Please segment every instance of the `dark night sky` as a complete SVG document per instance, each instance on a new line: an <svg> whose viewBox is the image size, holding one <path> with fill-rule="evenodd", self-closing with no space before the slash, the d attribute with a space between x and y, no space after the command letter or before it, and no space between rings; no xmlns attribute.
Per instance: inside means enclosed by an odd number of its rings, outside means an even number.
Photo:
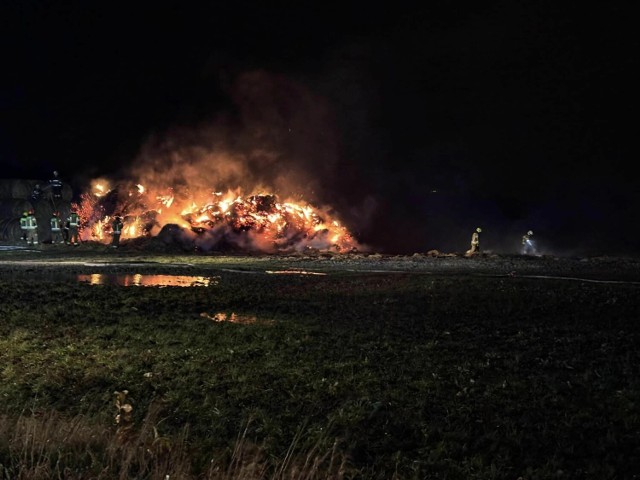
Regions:
<svg viewBox="0 0 640 480"><path fill-rule="evenodd" d="M250 163L259 179L272 180L288 171L302 171L309 181L297 184L308 200L332 206L363 242L387 253L466 250L474 227L483 226L482 245L490 251L513 252L525 230L533 229L543 252L559 254L637 254L640 250L640 189L631 169L636 158L636 84L632 73L637 67L639 46L633 14L612 2L479 2L471 8L452 2L423 2L424 6L344 2L164 2L146 3L31 1L3 2L1 8L0 153L4 178L48 178L54 168L79 191L91 177L121 174L145 156L179 143L216 148L211 138L224 138L224 148L245 152L268 149L276 160Z"/></svg>

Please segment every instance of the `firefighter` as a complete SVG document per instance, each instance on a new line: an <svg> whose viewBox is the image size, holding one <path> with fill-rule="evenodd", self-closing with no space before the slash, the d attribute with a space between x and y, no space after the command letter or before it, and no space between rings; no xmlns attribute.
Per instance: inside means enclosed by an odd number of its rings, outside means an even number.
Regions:
<svg viewBox="0 0 640 480"><path fill-rule="evenodd" d="M53 178L48 181L48 186L51 191L51 196L54 202L54 204L62 198L62 192L63 184L59 177L58 171L53 171Z"/></svg>
<svg viewBox="0 0 640 480"><path fill-rule="evenodd" d="M69 230L69 236L67 240L67 245L79 246L79 230L80 218L77 212L75 207L71 207L71 212L68 218Z"/></svg>
<svg viewBox="0 0 640 480"><path fill-rule="evenodd" d="M70 234L69 236L70 224L69 219L67 218L64 223L62 230L63 242L69 244L69 240Z"/></svg>
<svg viewBox="0 0 640 480"><path fill-rule="evenodd" d="M30 210L26 219L27 244L32 246L38 244L37 223L36 217L34 211Z"/></svg>
<svg viewBox="0 0 640 480"><path fill-rule="evenodd" d="M32 192L30 197L30 201L33 207L35 208L39 202L42 196L43 192L39 184L36 184Z"/></svg>
<svg viewBox="0 0 640 480"><path fill-rule="evenodd" d="M111 246L113 248L118 248L123 226L123 222L120 216L116 215L112 223L112 236L113 234Z"/></svg>
<svg viewBox="0 0 640 480"><path fill-rule="evenodd" d="M535 254L536 252L535 246L533 241L531 238L533 235L533 231L529 230L526 234L522 236L522 254L524 255Z"/></svg>
<svg viewBox="0 0 640 480"><path fill-rule="evenodd" d="M59 243L64 243L62 235L61 221L59 213L60 212L54 211L50 220L50 225L52 238L51 242L52 244Z"/></svg>
<svg viewBox="0 0 640 480"><path fill-rule="evenodd" d="M478 227L473 233L471 239L471 248L465 253L468 255L472 255L476 254L480 252L479 237L479 235L482 231L480 227Z"/></svg>
<svg viewBox="0 0 640 480"><path fill-rule="evenodd" d="M28 211L24 211L22 216L20 219L20 227L22 232L22 236L21 238L22 240L27 241L27 226L29 213Z"/></svg>

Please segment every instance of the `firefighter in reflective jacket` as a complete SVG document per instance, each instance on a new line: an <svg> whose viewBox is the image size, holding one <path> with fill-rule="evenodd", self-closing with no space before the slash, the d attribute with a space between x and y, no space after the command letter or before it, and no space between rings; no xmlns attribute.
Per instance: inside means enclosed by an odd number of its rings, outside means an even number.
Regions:
<svg viewBox="0 0 640 480"><path fill-rule="evenodd" d="M67 241L67 245L79 246L79 231L80 218L75 208L72 207L71 212L68 218L69 230L69 236Z"/></svg>
<svg viewBox="0 0 640 480"><path fill-rule="evenodd" d="M479 235L482 231L480 227L479 227L473 232L471 240L471 248L465 253L468 255L472 255L480 252L479 239Z"/></svg>
<svg viewBox="0 0 640 480"><path fill-rule="evenodd" d="M33 210L30 210L26 219L26 223L27 243L30 245L37 245L38 243L37 225L37 221Z"/></svg>
<svg viewBox="0 0 640 480"><path fill-rule="evenodd" d="M119 243L120 237L122 232L123 224L121 217L118 215L116 215L112 223L112 236L113 234L111 246L113 248L119 248Z"/></svg>
<svg viewBox="0 0 640 480"><path fill-rule="evenodd" d="M62 236L61 220L58 212L53 212L52 216L50 220L51 236L51 244L60 243L64 243Z"/></svg>
<svg viewBox="0 0 640 480"><path fill-rule="evenodd" d="M530 254L534 254L536 253L535 246L532 239L531 238L533 235L533 231L529 230L522 238L522 254L526 255Z"/></svg>
<svg viewBox="0 0 640 480"><path fill-rule="evenodd" d="M28 211L24 211L22 216L20 219L20 227L22 232L22 236L21 239L25 241L27 240L27 225L29 213Z"/></svg>

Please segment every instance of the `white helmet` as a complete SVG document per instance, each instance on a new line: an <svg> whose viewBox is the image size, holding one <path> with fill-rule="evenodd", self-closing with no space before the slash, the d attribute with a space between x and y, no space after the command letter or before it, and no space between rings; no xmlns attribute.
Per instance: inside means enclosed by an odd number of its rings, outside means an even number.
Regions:
<svg viewBox="0 0 640 480"><path fill-rule="evenodd" d="M529 230L527 233L528 236L532 236L533 235L533 231Z"/></svg>
<svg viewBox="0 0 640 480"><path fill-rule="evenodd" d="M476 227L476 231L479 233L483 232L482 231L482 230L479 226L477 229Z"/></svg>

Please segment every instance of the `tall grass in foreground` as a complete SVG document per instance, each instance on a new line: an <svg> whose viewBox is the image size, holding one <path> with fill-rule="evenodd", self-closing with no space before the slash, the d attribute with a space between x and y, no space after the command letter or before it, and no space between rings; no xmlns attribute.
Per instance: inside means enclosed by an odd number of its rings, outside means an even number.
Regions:
<svg viewBox="0 0 640 480"><path fill-rule="evenodd" d="M640 334L638 285L546 280L506 277L356 274L291 277L224 273L215 289L190 288L142 289L34 282L0 278L0 415L8 415L0 427L0 480L21 478L74 479L129 479L300 478L496 480L601 479L632 480L640 473ZM257 318L255 323L212 321L219 312ZM121 420L114 424L113 391L133 393L115 402Z"/></svg>
<svg viewBox="0 0 640 480"><path fill-rule="evenodd" d="M317 445L305 452L298 448L301 432L297 434L281 459L267 456L264 449L247 438L248 423L239 433L236 441L228 455L213 456L205 469L194 467L189 440L189 428L185 427L176 437L160 436L157 430L159 409L152 405L141 425L136 429L131 423L116 427L93 424L86 416L65 417L54 410L15 417L0 416L0 480L112 480L148 479L153 480L232 480L289 479L293 480L344 479L347 466L346 457L338 451L336 442L328 451Z"/></svg>

